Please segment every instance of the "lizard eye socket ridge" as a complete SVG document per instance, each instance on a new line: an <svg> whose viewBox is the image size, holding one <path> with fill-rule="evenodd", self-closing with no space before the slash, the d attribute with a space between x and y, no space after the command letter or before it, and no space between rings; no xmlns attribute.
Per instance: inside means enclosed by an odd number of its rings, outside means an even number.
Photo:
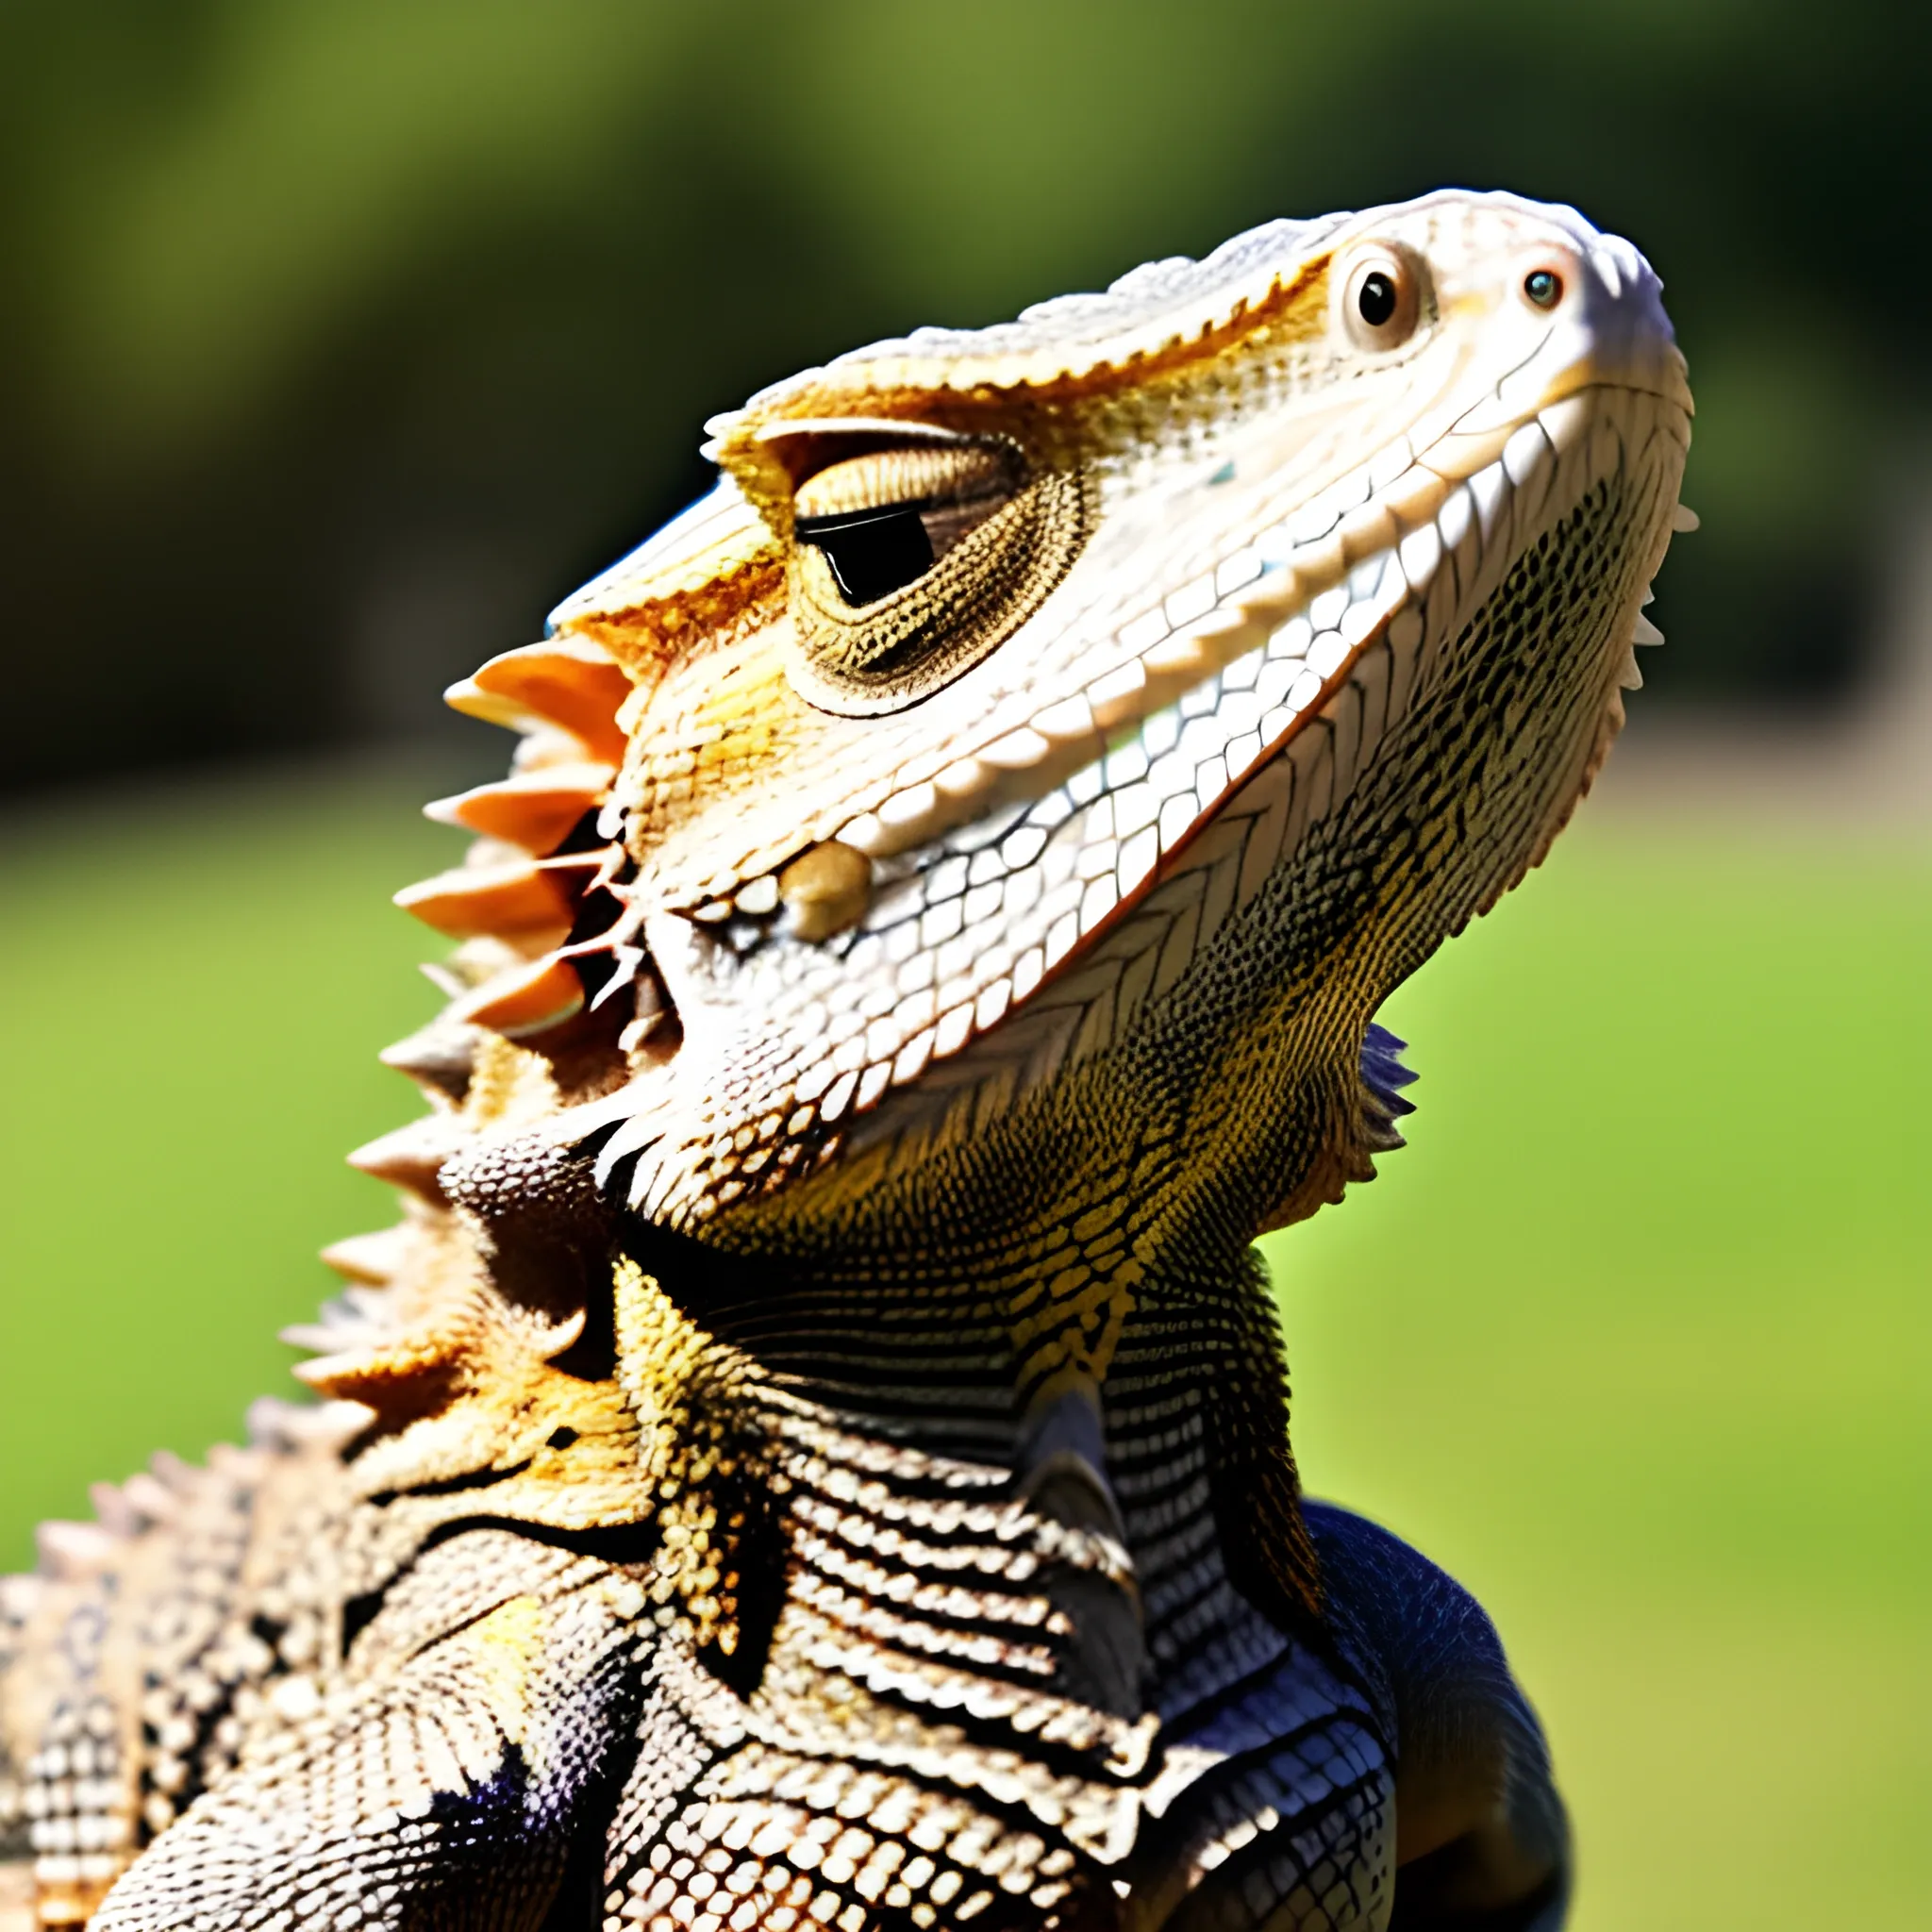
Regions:
<svg viewBox="0 0 1932 1932"><path fill-rule="evenodd" d="M965 439L877 445L828 464L794 485L790 600L796 640L789 673L795 691L815 708L841 715L874 715L898 710L937 691L987 656L1032 612L1070 564L1084 536L1083 493L1078 475L1051 468L1031 472L1018 448L999 439Z"/></svg>

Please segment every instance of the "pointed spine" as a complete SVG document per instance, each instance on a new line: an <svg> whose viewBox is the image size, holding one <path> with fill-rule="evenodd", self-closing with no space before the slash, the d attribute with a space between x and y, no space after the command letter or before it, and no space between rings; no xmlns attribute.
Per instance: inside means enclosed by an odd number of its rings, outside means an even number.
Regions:
<svg viewBox="0 0 1932 1932"><path fill-rule="evenodd" d="M615 771L609 763L574 763L543 766L434 802L424 808L428 818L508 842L539 857L551 855L586 813L604 799Z"/></svg>
<svg viewBox="0 0 1932 1932"><path fill-rule="evenodd" d="M566 634L499 655L445 692L445 702L464 714L523 731L541 722L554 724L572 733L596 757L615 763L622 758L625 739L615 720L632 688L630 679L609 655L588 638Z"/></svg>
<svg viewBox="0 0 1932 1932"><path fill-rule="evenodd" d="M443 1164L464 1145L467 1138L458 1124L446 1113L425 1115L358 1147L348 1156L348 1164L359 1171L409 1191L431 1204L443 1205L439 1176Z"/></svg>

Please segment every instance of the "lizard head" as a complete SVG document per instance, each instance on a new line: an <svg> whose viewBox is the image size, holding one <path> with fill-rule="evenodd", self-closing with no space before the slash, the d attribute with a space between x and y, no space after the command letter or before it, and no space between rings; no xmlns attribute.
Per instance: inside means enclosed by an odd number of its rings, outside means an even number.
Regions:
<svg viewBox="0 0 1932 1932"><path fill-rule="evenodd" d="M458 938L451 1024L483 1031L496 1070L479 1117L594 1158L598 1188L636 1214L752 1244L942 1221L946 1200L991 1183L1015 1202L1091 1198L1097 1165L1141 1201L1185 1158L1242 1240L1335 1195L1393 1135L1394 1074L1369 1024L1387 991L1541 858L1615 735L1649 582L1671 537L1691 408L1684 370L1648 264L1569 209L1452 192L1394 208L1253 230L1201 261L1163 261L984 331L921 330L779 383L709 425L718 488L556 610L546 641L487 664L451 700L527 734L513 775L439 808L483 836L470 865L400 896Z"/></svg>

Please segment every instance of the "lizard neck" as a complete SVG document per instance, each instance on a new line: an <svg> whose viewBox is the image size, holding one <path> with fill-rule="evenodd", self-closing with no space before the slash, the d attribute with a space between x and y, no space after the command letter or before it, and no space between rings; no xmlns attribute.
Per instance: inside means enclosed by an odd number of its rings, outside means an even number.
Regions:
<svg viewBox="0 0 1932 1932"><path fill-rule="evenodd" d="M1316 1606L1315 1564L1306 1549L1288 1430L1286 1376L1266 1274L1241 1241L1201 1223L1150 1222L1124 1192L1119 1214L1060 1217L1061 1241L1027 1224L996 1242L982 1229L970 1246L934 1237L923 1259L842 1247L788 1266L645 1229L637 1256L703 1326L749 1358L760 1382L835 1418L842 1430L924 1455L1005 1470L1007 1494L1074 1526L1117 1536L1137 1576L1152 1700L1168 1716L1228 1682L1240 1657L1273 1656L1288 1631L1305 1630ZM1083 1296L1088 1369L1063 1359L1045 1376L1020 1374L1029 1342L1050 1333Z"/></svg>

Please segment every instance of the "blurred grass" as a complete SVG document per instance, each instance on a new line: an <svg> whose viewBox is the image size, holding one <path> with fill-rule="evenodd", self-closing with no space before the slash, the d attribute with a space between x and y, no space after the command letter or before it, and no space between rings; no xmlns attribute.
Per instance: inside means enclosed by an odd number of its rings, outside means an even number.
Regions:
<svg viewBox="0 0 1932 1932"><path fill-rule="evenodd" d="M1932 1436L1931 1193L1923 1112L1932 1052L1919 1019L1932 970L1932 845L1894 837L1724 831L1661 818L1641 825L1588 813L1549 867L1424 971L1386 1012L1420 1074L1409 1146L1341 1207L1270 1242L1295 1375L1294 1436L1307 1483L1408 1535L1484 1599L1547 1722L1578 1830L1581 1928L1921 1926L1932 1871L1923 1819L1932 1792Z"/></svg>
<svg viewBox="0 0 1932 1932"><path fill-rule="evenodd" d="M1804 837L1597 814L1565 841L1556 862L1430 966L1384 1016L1412 1041L1420 1113L1377 1184L1272 1244L1295 1370L1295 1440L1311 1487L1381 1517L1463 1577L1492 1609L1552 1731L1581 1843L1580 1928L1918 1926L1929 1878L1923 1817L1932 1790L1927 1276L1932 1214L1920 1103L1932 1060L1920 1012L1932 968L1932 844L1877 833ZM327 1291L315 1246L389 1217L383 1191L341 1166L342 1150L407 1116L408 1090L372 1058L433 1004L407 965L431 949L384 897L452 850L411 808L435 779L368 772L291 784L237 783L0 823L0 1567L25 1562L35 1517L82 1511L86 1479L125 1474L162 1443L189 1455L235 1431L250 1395L289 1386L274 1330Z"/></svg>
<svg viewBox="0 0 1932 1932"><path fill-rule="evenodd" d="M79 813L47 810L0 819L0 1570L29 1561L32 1521L86 1511L86 1481L127 1474L159 1446L195 1457L211 1439L236 1439L246 1400L263 1390L296 1395L277 1327L308 1315L336 1281L313 1257L322 1243L393 1219L391 1192L343 1166L343 1153L416 1110L412 1090L373 1056L429 1015L438 998L412 967L437 951L433 937L386 902L396 886L453 861L460 845L417 811L438 780L376 769L353 775L129 791Z"/></svg>

